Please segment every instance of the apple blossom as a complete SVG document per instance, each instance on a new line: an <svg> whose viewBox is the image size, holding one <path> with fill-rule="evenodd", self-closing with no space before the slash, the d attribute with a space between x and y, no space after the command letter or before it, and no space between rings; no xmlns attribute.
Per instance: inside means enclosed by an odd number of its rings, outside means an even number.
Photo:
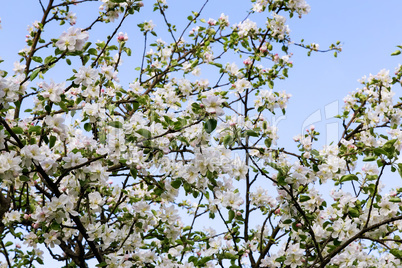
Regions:
<svg viewBox="0 0 402 268"><path fill-rule="evenodd" d="M138 35L127 25L128 17L140 19L142 1L102 1L98 14L89 24L63 31L49 24L54 21L74 25L80 23L72 9L88 1L51 1L43 8L43 18L29 26L25 48L19 52L20 59L14 65L13 73L0 72L0 239L6 242L11 235L23 241L23 246L5 243L0 252L11 267L32 266L53 256L67 267L88 267L93 260L98 266L117 267L327 267L399 267L402 254L399 244L402 229L401 188L386 189L382 181L393 172L402 174L400 162L402 105L394 88L402 79L401 66L394 73L382 70L361 80L361 86L346 97L340 117L343 127L340 139L329 145L320 146L320 128L312 126L294 138L296 150L281 147L277 122L274 116L277 112L285 114L291 95L278 86L277 81L287 79L294 45L299 46L311 53L319 50L319 44L293 44L287 23L295 13L300 17L311 10L304 0L275 1L251 0L249 12L233 26L225 13L208 20L207 8L192 12L187 18L186 27L177 27L171 20L167 1L154 1L152 19L139 24L142 33ZM91 34L99 24L114 22L110 28ZM136 64L127 68L131 76L127 83L123 61ZM127 35L126 30L137 44L130 49ZM50 251L45 258L40 249L42 244ZM264 13L266 24L262 24L256 13ZM328 50L341 51L339 44L332 44ZM156 29L154 21L165 25ZM62 254L54 253L52 248L59 248ZM327 185L334 187L330 192L325 190ZM52 80L58 72L57 83Z"/></svg>

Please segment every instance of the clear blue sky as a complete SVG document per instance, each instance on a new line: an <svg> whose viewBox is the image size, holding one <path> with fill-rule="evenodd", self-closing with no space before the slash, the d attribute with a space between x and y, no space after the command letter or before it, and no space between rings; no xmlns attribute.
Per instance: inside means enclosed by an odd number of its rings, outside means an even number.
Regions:
<svg viewBox="0 0 402 268"><path fill-rule="evenodd" d="M297 47L292 47L294 68L289 71L289 79L276 84L276 90L285 90L293 95L291 99L287 110L286 119L279 122L280 145L285 146L289 145L293 146L292 137L300 132L304 121L314 112L323 119L315 124L318 130L322 133L325 141L326 127L330 123L341 122L334 119L326 119L325 108L328 104L338 101L340 109L343 103L342 99L345 95L358 87L357 79L365 75L374 74L384 68L392 71L402 61L402 57L390 57L396 46L402 44L402 17L399 13L402 9L402 0L386 0L382 1L366 0L308 0L311 7L311 13L300 19L295 18L288 21L294 41L299 42L303 37L306 43L313 42L320 44L320 48L325 48L330 44L339 40L343 45L343 51L335 59L331 53L324 54L316 53L308 58L305 50ZM3 3L0 12L3 28L0 32L0 56L6 61L0 65L0 69L12 70L12 63L18 59L17 52L25 46L24 40L27 26L36 20L41 20L41 11L38 1L28 0L19 0ZM248 1L242 0L210 0L204 18L218 18L221 12L228 14L231 23L238 22L243 19L246 13L244 6L248 6ZM171 7L167 16L181 22L188 14L177 8L189 7L189 3L197 8L205 1L191 0L167 0ZM97 7L101 2L96 2L86 5L96 7L90 10L74 10L78 15L77 26L85 27L97 14ZM153 19L159 28L162 24L159 19L153 18L155 14L147 11L131 19L121 30L129 33L139 23L145 20ZM134 59L141 49L141 44L136 44L137 40L134 35L130 35L129 46L133 46ZM95 31L89 34L101 37L104 32L110 32L111 26L103 28L95 27ZM47 30L46 34L58 37L62 31L56 27ZM121 73L123 81L132 81L129 69ZM126 58L126 68L130 66L130 60ZM149 0L145 0L145 5L151 6ZM401 95L400 88L396 88L397 94ZM60 31L53 34L54 29ZM55 81L59 75L55 73ZM136 63L132 69L140 64Z"/></svg>

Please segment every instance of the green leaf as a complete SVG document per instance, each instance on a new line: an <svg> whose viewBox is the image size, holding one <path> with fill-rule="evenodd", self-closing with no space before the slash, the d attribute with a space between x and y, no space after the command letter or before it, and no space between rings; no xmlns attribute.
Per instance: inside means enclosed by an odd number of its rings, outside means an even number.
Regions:
<svg viewBox="0 0 402 268"><path fill-rule="evenodd" d="M395 149L394 145L397 140L395 139L391 140L390 140L385 143L382 148L388 153L388 156L392 155L395 150Z"/></svg>
<svg viewBox="0 0 402 268"><path fill-rule="evenodd" d="M5 243L5 247L7 247L13 245L13 242L9 241Z"/></svg>
<svg viewBox="0 0 402 268"><path fill-rule="evenodd" d="M32 126L30 127L28 132L30 133L34 133L34 132L38 135L42 134L41 133L41 127L39 126Z"/></svg>
<svg viewBox="0 0 402 268"><path fill-rule="evenodd" d="M25 176L26 175L22 175L21 174L20 179L22 182L26 182L30 180L29 177Z"/></svg>
<svg viewBox="0 0 402 268"><path fill-rule="evenodd" d="M304 202L309 200L312 198L310 197L305 195L301 195L303 196L300 196L299 200L301 201L299 202Z"/></svg>
<svg viewBox="0 0 402 268"><path fill-rule="evenodd" d="M33 81L38 75L41 70L39 67L37 70L36 68L35 72L34 70L30 76L30 81Z"/></svg>
<svg viewBox="0 0 402 268"><path fill-rule="evenodd" d="M39 264L44 265L44 264L43 260L39 257L35 258L35 259Z"/></svg>
<svg viewBox="0 0 402 268"><path fill-rule="evenodd" d="M233 140L231 134L230 136L229 134L225 136L223 140L224 147L225 146L226 146L230 144Z"/></svg>
<svg viewBox="0 0 402 268"><path fill-rule="evenodd" d="M282 223L287 225L292 223L292 220L290 219L285 219L287 220L283 221L284 222Z"/></svg>
<svg viewBox="0 0 402 268"><path fill-rule="evenodd" d="M246 130L246 135L255 137L259 137L259 134L256 132L252 130Z"/></svg>
<svg viewBox="0 0 402 268"><path fill-rule="evenodd" d="M97 50L94 48L90 48L88 51L89 54L95 56L97 56Z"/></svg>
<svg viewBox="0 0 402 268"><path fill-rule="evenodd" d="M401 250L394 248L390 250L390 253L396 257L400 259L402 259L402 250Z"/></svg>
<svg viewBox="0 0 402 268"><path fill-rule="evenodd" d="M272 139L271 138L267 138L267 140L266 138L264 142L267 148L270 148L272 144Z"/></svg>
<svg viewBox="0 0 402 268"><path fill-rule="evenodd" d="M275 261L280 263L285 261L286 260L286 256L282 256L276 259L275 260Z"/></svg>
<svg viewBox="0 0 402 268"><path fill-rule="evenodd" d="M401 54L401 51L399 50L394 51L392 54L391 52L391 56L395 56Z"/></svg>
<svg viewBox="0 0 402 268"><path fill-rule="evenodd" d="M212 257L210 256L206 257L203 257L200 261L199 259L198 264L199 267L203 267L206 263L212 259Z"/></svg>
<svg viewBox="0 0 402 268"><path fill-rule="evenodd" d="M398 172L400 175L402 179L402 163L398 163Z"/></svg>
<svg viewBox="0 0 402 268"><path fill-rule="evenodd" d="M229 214L228 222L231 223L233 220L235 216L235 212L233 210L229 210L228 214Z"/></svg>
<svg viewBox="0 0 402 268"><path fill-rule="evenodd" d="M287 77L288 77L288 69L284 68L286 69L282 69L284 70L282 71L284 76Z"/></svg>
<svg viewBox="0 0 402 268"><path fill-rule="evenodd" d="M82 61L83 65L87 65L86 64L89 60L90 59L90 55L88 54L87 54L82 57Z"/></svg>
<svg viewBox="0 0 402 268"><path fill-rule="evenodd" d="M131 56L132 52L130 48L124 48L123 50L126 52L127 56Z"/></svg>
<svg viewBox="0 0 402 268"><path fill-rule="evenodd" d="M397 203L401 202L401 198L397 197L392 197L388 200L391 202Z"/></svg>
<svg viewBox="0 0 402 268"><path fill-rule="evenodd" d="M66 61L67 64L70 65L71 65L71 60L67 58Z"/></svg>
<svg viewBox="0 0 402 268"><path fill-rule="evenodd" d="M374 161L378 158L375 156L368 156L364 158L363 161L366 162Z"/></svg>
<svg viewBox="0 0 402 268"><path fill-rule="evenodd" d="M12 130L15 134L22 134L24 132L22 128L20 127L13 127Z"/></svg>
<svg viewBox="0 0 402 268"><path fill-rule="evenodd" d="M121 122L117 121L112 121L114 122L109 122L108 125L113 127L116 128L123 128L123 124Z"/></svg>
<svg viewBox="0 0 402 268"><path fill-rule="evenodd" d="M349 208L349 213L351 216L355 218L360 216L360 213L358 209L354 208Z"/></svg>
<svg viewBox="0 0 402 268"><path fill-rule="evenodd" d="M376 155L387 155L388 154L384 149L380 148L376 148L373 150Z"/></svg>
<svg viewBox="0 0 402 268"><path fill-rule="evenodd" d="M287 184L287 182L285 180L286 177L280 172L278 174L277 180L277 184L280 186L286 186Z"/></svg>
<svg viewBox="0 0 402 268"><path fill-rule="evenodd" d="M137 177L138 172L137 169L133 168L131 170L130 168L130 173L133 178L136 179Z"/></svg>
<svg viewBox="0 0 402 268"><path fill-rule="evenodd" d="M33 56L32 59L32 60L36 62L41 63L43 62L43 59L41 57L37 56Z"/></svg>
<svg viewBox="0 0 402 268"><path fill-rule="evenodd" d="M44 63L46 65L50 63L53 59L53 56L49 56L45 58Z"/></svg>
<svg viewBox="0 0 402 268"><path fill-rule="evenodd" d="M150 131L145 129L138 129L140 130L136 131L137 133L148 139L152 137L150 136L152 136Z"/></svg>
<svg viewBox="0 0 402 268"><path fill-rule="evenodd" d="M52 135L53 136L50 136L49 144L49 148L51 148L55 145L56 139L56 137Z"/></svg>
<svg viewBox="0 0 402 268"><path fill-rule="evenodd" d="M181 185L182 181L179 179L177 179L171 182L171 186L176 189L179 189Z"/></svg>
<svg viewBox="0 0 402 268"><path fill-rule="evenodd" d="M269 80L268 83L269 88L272 89L273 89L274 85L273 81L271 80Z"/></svg>
<svg viewBox="0 0 402 268"><path fill-rule="evenodd" d="M91 123L85 123L84 125L84 129L89 132L93 129L92 128Z"/></svg>
<svg viewBox="0 0 402 268"><path fill-rule="evenodd" d="M345 175L341 177L340 182L353 181L351 180L355 181L358 181L358 177L356 175L352 174L347 174L349 175Z"/></svg>
<svg viewBox="0 0 402 268"><path fill-rule="evenodd" d="M212 119L208 119L204 124L204 127L205 131L209 134L213 132L215 129L217 125L217 120L213 118L210 118Z"/></svg>

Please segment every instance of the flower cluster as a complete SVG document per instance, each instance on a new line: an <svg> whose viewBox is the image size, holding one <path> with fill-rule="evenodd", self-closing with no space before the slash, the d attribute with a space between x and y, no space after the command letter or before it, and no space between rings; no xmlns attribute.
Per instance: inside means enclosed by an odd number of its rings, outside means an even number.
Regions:
<svg viewBox="0 0 402 268"><path fill-rule="evenodd" d="M285 25L286 21L286 18L282 16L275 13L273 13L273 17L272 19L268 19L267 24L268 28L270 28L272 32L272 36L278 38L276 39L282 40L290 33L290 29L289 29L288 25Z"/></svg>
<svg viewBox="0 0 402 268"><path fill-rule="evenodd" d="M71 52L78 51L82 50L84 46L86 41L88 40L89 36L88 32L81 30L83 29L71 27L66 31L68 32L63 32L59 39L56 43L56 45L59 49L63 51L67 50Z"/></svg>

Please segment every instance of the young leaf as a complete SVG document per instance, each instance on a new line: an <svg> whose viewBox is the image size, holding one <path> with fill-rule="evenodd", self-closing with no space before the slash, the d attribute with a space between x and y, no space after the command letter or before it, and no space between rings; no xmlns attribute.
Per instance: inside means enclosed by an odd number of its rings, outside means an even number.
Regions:
<svg viewBox="0 0 402 268"><path fill-rule="evenodd" d="M209 134L213 132L215 129L217 125L217 120L212 118L210 119L209 119L204 123L204 127L205 131Z"/></svg>

